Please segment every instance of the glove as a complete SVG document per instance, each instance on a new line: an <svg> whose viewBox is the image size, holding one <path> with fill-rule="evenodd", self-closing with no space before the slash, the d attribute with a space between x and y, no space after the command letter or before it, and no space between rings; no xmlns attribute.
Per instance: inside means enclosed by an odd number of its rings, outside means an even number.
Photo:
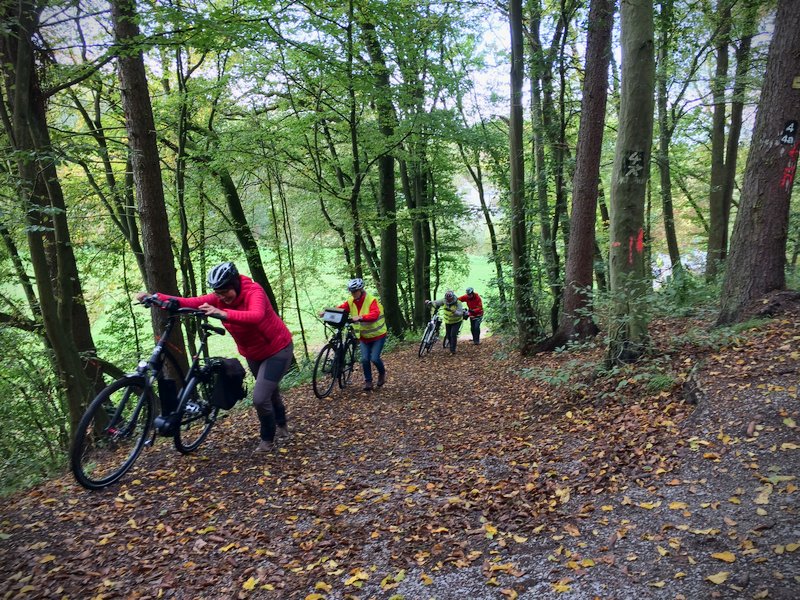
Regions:
<svg viewBox="0 0 800 600"><path fill-rule="evenodd" d="M170 312L176 312L180 307L178 300L174 299L170 299L163 303L162 308Z"/></svg>

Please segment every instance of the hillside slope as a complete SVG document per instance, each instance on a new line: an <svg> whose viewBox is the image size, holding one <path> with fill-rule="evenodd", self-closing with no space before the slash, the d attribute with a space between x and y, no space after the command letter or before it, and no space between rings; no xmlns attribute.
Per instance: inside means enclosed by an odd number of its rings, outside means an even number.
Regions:
<svg viewBox="0 0 800 600"><path fill-rule="evenodd" d="M0 512L0 594L5 598L405 598L409 599L582 598L797 598L800 587L800 451L798 385L800 378L800 311L793 309L713 351L696 342L706 324L687 320L654 324L654 339L674 341L654 355L675 381L625 371L612 378L593 378L590 366L599 359L599 350L520 359L495 336L476 347L463 341L453 358L438 348L421 360L411 345L387 356L388 385L367 394L358 385L319 402L305 385L286 394L293 436L269 457L252 453L258 439L252 408L232 413L193 456L179 456L165 439L147 451L121 483L101 493L83 491L68 475L2 501ZM542 382L542 373L573 373L568 385L553 387Z"/></svg>

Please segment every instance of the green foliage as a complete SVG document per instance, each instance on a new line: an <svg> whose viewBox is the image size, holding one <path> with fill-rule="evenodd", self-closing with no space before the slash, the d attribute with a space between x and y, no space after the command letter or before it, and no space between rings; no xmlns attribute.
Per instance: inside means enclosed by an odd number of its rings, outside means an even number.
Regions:
<svg viewBox="0 0 800 600"><path fill-rule="evenodd" d="M52 376L52 370L47 358L48 354L38 338L32 334L3 327L0 331L0 352L4 357L2 374L0 376L0 429L0 495L28 486L48 476L63 465L65 451L69 442L66 426L67 416L63 397L60 392L61 386Z"/></svg>

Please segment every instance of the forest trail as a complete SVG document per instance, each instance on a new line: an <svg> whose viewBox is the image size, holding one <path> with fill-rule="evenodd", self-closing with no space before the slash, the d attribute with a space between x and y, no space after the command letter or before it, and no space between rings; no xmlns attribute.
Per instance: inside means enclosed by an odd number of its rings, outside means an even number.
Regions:
<svg viewBox="0 0 800 600"><path fill-rule="evenodd" d="M307 384L286 393L292 437L269 456L254 454L258 434L252 408L236 411L216 426L208 440L193 456L180 456L166 439L146 451L122 482L103 492L86 492L68 475L3 500L0 512L0 598L294 598L311 600L357 598L436 599L553 598L795 598L800 587L799 438L800 311L794 310L717 352L687 346L669 359L679 373L698 365L704 394L697 408L684 402L680 382L665 390L648 392L647 379L618 384L617 401L603 401L609 383L584 376L585 386L567 394L524 377L528 370L563 365L574 356L558 355L521 359L495 336L476 347L462 338L455 357L438 348L421 360L414 343L387 355L388 383L379 391L362 393L360 376L352 387L320 402Z"/></svg>

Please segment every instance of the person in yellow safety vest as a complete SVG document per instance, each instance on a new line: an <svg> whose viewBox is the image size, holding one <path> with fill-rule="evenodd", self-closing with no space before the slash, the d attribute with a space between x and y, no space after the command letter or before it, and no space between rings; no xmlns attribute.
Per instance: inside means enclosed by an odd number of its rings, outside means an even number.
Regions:
<svg viewBox="0 0 800 600"><path fill-rule="evenodd" d="M445 333L444 346L449 347L451 356L455 354L458 335L463 320L468 314L468 309L464 307L458 300L453 290L448 290L445 294L443 300L425 300L425 303L440 307L443 307L443 319L446 329Z"/></svg>
<svg viewBox="0 0 800 600"><path fill-rule="evenodd" d="M386 370L381 356L387 337L387 328L384 315L383 307L377 299L365 291L364 281L360 278L349 280L348 287L352 297L337 307L349 311L350 316L360 340L361 362L364 373L365 382L363 391L371 391L373 387L371 363L375 365L378 374L377 387L383 386L386 380Z"/></svg>

